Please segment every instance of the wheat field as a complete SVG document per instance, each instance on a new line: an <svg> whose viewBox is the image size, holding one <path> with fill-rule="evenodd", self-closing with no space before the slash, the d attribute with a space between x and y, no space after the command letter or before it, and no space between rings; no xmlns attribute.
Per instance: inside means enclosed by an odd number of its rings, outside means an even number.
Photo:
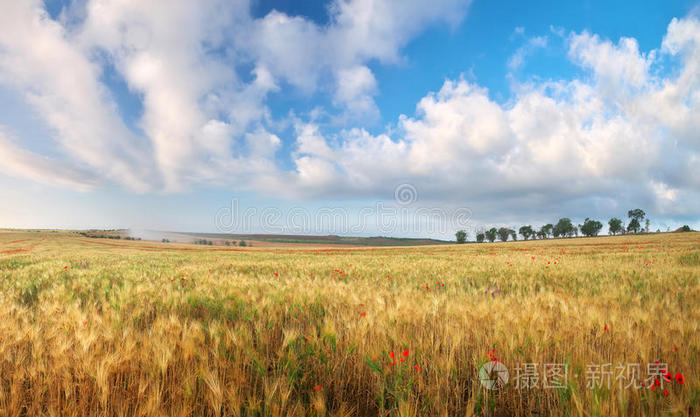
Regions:
<svg viewBox="0 0 700 417"><path fill-rule="evenodd" d="M74 232L6 230L0 232L0 416L364 416L387 415L407 416L532 415L580 416L698 415L700 391L700 336L700 233L681 233L405 248L231 248L85 238ZM480 382L479 368L488 363L501 363L508 369L509 381L490 389Z"/></svg>

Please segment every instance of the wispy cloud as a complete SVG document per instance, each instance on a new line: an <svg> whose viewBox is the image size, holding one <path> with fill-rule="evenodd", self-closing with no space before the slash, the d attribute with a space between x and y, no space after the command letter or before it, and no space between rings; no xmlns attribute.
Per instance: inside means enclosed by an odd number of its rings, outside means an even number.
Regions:
<svg viewBox="0 0 700 417"><path fill-rule="evenodd" d="M331 23L324 27L302 17L293 17L274 11L260 19L251 18L249 1L157 2L88 1L71 19L51 20L39 0L23 2L3 1L0 41L0 81L22 92L55 132L67 160L75 160L93 167L95 175L122 184L135 191L176 191L204 181L217 181L235 171L252 167L246 149L259 152L259 146L242 146L242 137L271 137L265 133L250 136L251 132L263 132L270 115L264 103L269 92L278 90L280 81L311 94L329 81L334 104L352 120L376 118L378 111L372 96L377 93L376 79L365 63L371 60L394 62L400 57L399 49L426 26L442 20L454 25L464 16L468 0L440 0L434 3L354 0L334 2L330 7ZM143 113L138 123L143 134L130 130L119 116L109 91L100 79L104 66L113 66L123 78L131 91L142 99ZM240 79L236 67L252 65L252 82ZM257 164L263 169L269 169L269 164Z"/></svg>
<svg viewBox="0 0 700 417"><path fill-rule="evenodd" d="M0 172L7 175L31 180L44 184L61 186L85 192L95 189L99 184L88 171L76 169L65 162L55 160L23 149L16 144L5 131L3 126L0 126Z"/></svg>
<svg viewBox="0 0 700 417"><path fill-rule="evenodd" d="M151 188L150 155L138 144L138 140L125 126L114 109L114 105L103 85L99 81L100 67L89 60L85 54L70 37L63 26L50 18L38 1L15 2L3 2L0 20L0 81L20 91L56 133L54 137L61 145L68 160L77 160L93 169L96 176L103 177L123 184L135 191L145 191Z"/></svg>
<svg viewBox="0 0 700 417"><path fill-rule="evenodd" d="M525 60L527 56L533 53L538 49L547 47L548 39L546 36L536 36L528 39L526 43L518 48L513 55L509 58L508 62L508 66L512 72L518 69L523 65Z"/></svg>

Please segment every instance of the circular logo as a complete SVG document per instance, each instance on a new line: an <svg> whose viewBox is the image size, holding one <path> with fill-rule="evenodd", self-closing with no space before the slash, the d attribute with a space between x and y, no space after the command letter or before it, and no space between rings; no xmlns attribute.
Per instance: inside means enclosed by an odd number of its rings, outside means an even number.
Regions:
<svg viewBox="0 0 700 417"><path fill-rule="evenodd" d="M485 388L491 390L502 388L507 384L509 377L509 373L505 365L499 362L490 361L481 366L479 373L480 384Z"/></svg>
<svg viewBox="0 0 700 417"><path fill-rule="evenodd" d="M409 205L415 202L418 197L418 193L416 187L410 184L401 184L395 188L395 193L394 197L396 202L402 205Z"/></svg>

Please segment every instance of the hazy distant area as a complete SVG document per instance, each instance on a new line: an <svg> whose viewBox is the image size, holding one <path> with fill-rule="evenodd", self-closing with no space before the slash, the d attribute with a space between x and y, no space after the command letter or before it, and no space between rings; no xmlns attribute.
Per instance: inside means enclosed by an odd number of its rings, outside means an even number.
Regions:
<svg viewBox="0 0 700 417"><path fill-rule="evenodd" d="M368 246L414 246L446 244L451 242L441 240L424 238L364 237L350 237L331 235L287 235L281 234L277 235L267 234L234 234L160 231L131 229L123 231L125 236L145 240L161 241L165 239L171 242L186 243L193 243L205 239L216 245L224 245L228 240L229 244L240 241L288 244L312 244L335 245Z"/></svg>

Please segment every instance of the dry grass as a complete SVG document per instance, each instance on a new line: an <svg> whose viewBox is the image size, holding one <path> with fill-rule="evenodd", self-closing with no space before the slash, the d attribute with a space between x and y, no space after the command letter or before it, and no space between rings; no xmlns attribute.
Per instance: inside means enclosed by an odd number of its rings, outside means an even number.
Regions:
<svg viewBox="0 0 700 417"><path fill-rule="evenodd" d="M66 232L5 232L0 232L0 415L154 415L158 416L221 415L404 415L586 415L613 416L699 413L700 299L699 233L392 249L277 250L264 248L237 251L144 242L119 242L85 238ZM515 377L515 363L567 363L570 373L566 389L516 389L513 380L500 391L487 391L480 385L477 372L492 349ZM645 378L646 364L659 360L685 376L685 384L667 383L668 397L656 389L621 389L616 383L589 390L585 376L587 364L640 363ZM391 365L390 352L396 351L397 365Z"/></svg>

